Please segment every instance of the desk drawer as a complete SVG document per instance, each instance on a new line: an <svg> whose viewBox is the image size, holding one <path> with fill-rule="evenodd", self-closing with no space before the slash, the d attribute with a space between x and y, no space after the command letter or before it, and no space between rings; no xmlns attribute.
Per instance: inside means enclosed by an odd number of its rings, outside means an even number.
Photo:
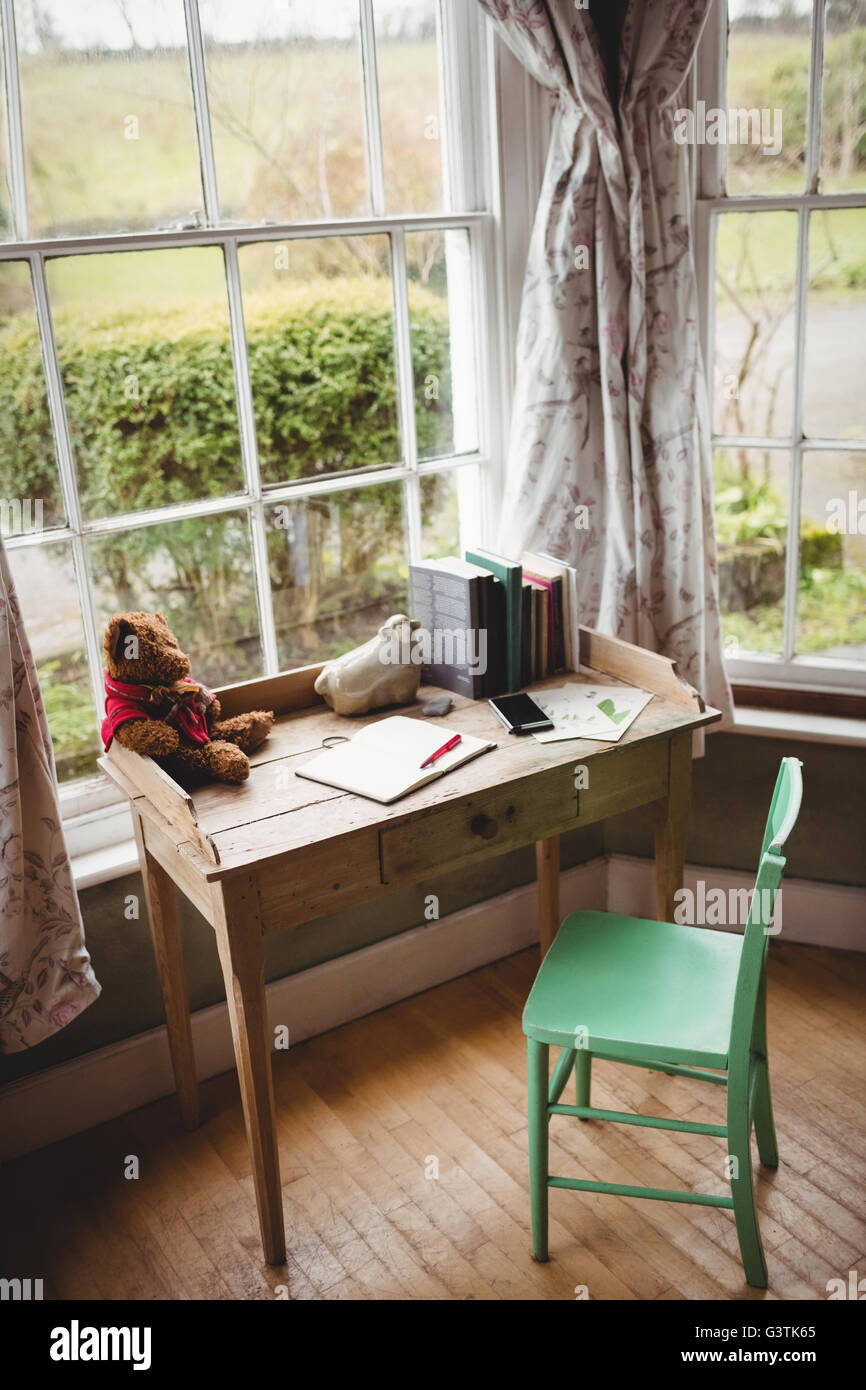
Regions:
<svg viewBox="0 0 866 1390"><path fill-rule="evenodd" d="M448 872L489 855L500 854L547 837L587 825L664 797L668 792L669 742L660 740L612 749L586 759L588 786L575 791L575 761L552 768L459 801L431 808L411 820L379 832L382 883L417 880Z"/></svg>
<svg viewBox="0 0 866 1390"><path fill-rule="evenodd" d="M559 767L428 810L411 820L379 832L382 883L417 880L447 872L485 856L503 853L578 824L573 765Z"/></svg>

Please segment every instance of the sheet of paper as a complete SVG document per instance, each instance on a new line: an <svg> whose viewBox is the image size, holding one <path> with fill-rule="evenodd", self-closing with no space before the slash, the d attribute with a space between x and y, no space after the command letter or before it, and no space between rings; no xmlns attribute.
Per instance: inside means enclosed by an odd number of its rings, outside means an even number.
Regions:
<svg viewBox="0 0 866 1390"><path fill-rule="evenodd" d="M596 685L570 685L534 694L536 701L554 723L554 728L533 735L540 742L551 742L577 738L589 738L609 742L616 742L653 697L651 693L631 687Z"/></svg>

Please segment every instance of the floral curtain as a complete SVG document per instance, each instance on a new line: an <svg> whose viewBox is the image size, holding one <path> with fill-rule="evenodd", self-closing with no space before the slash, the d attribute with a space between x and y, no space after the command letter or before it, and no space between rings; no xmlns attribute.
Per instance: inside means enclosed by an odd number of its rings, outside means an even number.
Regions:
<svg viewBox="0 0 866 1390"><path fill-rule="evenodd" d="M729 718L732 698L722 662L707 401L699 341L696 286L691 246L687 151L673 139L673 117L710 0L632 0L625 12L615 61L608 68L589 10L571 0L479 0L500 35L531 74L555 95L553 129L529 253L518 334L516 383L500 541L504 554L542 548L578 567L582 622L676 659L681 674Z"/></svg>
<svg viewBox="0 0 866 1390"><path fill-rule="evenodd" d="M60 821L52 746L34 666L3 546L0 540L0 1054L29 1049L62 1028L98 997L101 990L90 964Z"/></svg>

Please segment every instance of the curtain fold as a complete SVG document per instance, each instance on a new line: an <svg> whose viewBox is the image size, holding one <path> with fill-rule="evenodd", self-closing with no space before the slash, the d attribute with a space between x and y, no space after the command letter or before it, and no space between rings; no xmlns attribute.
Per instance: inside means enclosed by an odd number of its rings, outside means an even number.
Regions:
<svg viewBox="0 0 866 1390"><path fill-rule="evenodd" d="M0 539L0 1053L12 1053L32 1047L65 1026L97 998L101 991L90 962L61 824L52 746L37 678L3 544Z"/></svg>
<svg viewBox="0 0 866 1390"><path fill-rule="evenodd" d="M570 0L478 0L499 34L531 74L551 92L555 110L545 172L530 245L518 330L515 390L499 546L506 553L542 548L577 566L582 622L676 659L681 674L730 720L732 698L722 659L708 405L699 338L697 292L691 244L687 153L673 138L672 118L706 15L710 0L632 0L625 13L615 67L618 91L612 94L605 60L590 13Z"/></svg>

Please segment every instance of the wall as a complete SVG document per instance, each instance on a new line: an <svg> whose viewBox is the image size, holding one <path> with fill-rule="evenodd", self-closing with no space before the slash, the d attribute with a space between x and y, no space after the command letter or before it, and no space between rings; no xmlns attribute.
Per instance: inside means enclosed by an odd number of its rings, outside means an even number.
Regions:
<svg viewBox="0 0 866 1390"><path fill-rule="evenodd" d="M787 846L787 873L794 878L866 887L866 748L720 733L706 738L706 756L694 762L692 807L686 853L689 863L755 871L768 805L781 757L796 756L803 761L804 799L798 822ZM605 852L649 856L653 853L651 814L648 807L628 815L610 818L604 826Z"/></svg>
<svg viewBox="0 0 866 1390"><path fill-rule="evenodd" d="M687 848L690 863L754 871L768 804L780 757L791 753L803 759L805 795L800 821L789 842L788 871L797 878L866 887L866 750L720 733L707 739L707 755L694 764L694 793ZM124 910L126 896L142 892L137 874L86 890L81 897L88 943L103 990L101 998L71 1025L34 1051L0 1059L0 1084L157 1026L164 1020L143 905L139 920L126 920ZM534 848L530 847L437 880L393 892L386 900L350 909L266 940L266 978L282 977L422 924L427 894L438 894L440 917L534 879ZM562 862L565 868L606 853L652 856L652 827L649 807L563 837ZM225 998L212 931L189 904L181 899L184 945L192 1009L198 1010Z"/></svg>

